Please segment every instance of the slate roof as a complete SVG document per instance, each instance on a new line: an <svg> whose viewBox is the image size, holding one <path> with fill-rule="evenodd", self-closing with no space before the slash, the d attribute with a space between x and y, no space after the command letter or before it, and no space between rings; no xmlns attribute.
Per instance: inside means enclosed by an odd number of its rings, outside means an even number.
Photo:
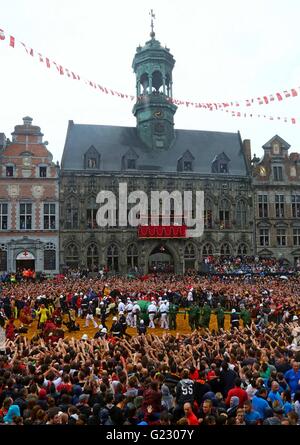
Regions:
<svg viewBox="0 0 300 445"><path fill-rule="evenodd" d="M122 157L132 149L137 155L137 171L176 173L178 161L188 149L194 158L192 173L211 174L211 165L215 157L223 152L230 158L229 167L229 175L247 176L247 169L242 147L242 141L239 133L233 133L175 129L175 141L169 149L150 149L143 144L139 138L135 127L129 127L98 125L74 124L73 120L69 122L61 168L65 171L84 171L84 155L92 144L101 155L100 168L97 172L117 172L122 170Z"/></svg>

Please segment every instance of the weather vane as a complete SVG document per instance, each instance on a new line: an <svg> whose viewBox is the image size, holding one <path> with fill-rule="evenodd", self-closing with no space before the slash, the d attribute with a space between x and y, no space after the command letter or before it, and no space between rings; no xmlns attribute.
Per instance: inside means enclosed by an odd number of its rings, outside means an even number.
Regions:
<svg viewBox="0 0 300 445"><path fill-rule="evenodd" d="M152 9L151 9L149 13L149 14L151 17L151 31L150 35L153 39L155 37L154 28L153 19L155 19L155 15Z"/></svg>

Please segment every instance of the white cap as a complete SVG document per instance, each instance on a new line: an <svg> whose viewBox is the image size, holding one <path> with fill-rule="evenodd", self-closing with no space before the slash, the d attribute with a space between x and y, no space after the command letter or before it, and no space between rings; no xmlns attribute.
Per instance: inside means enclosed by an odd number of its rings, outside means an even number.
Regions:
<svg viewBox="0 0 300 445"><path fill-rule="evenodd" d="M103 333L107 333L107 329L106 328L102 328L101 331Z"/></svg>
<svg viewBox="0 0 300 445"><path fill-rule="evenodd" d="M119 312L120 315L125 313L122 311Z"/></svg>
<svg viewBox="0 0 300 445"><path fill-rule="evenodd" d="M144 320L142 318L140 321L140 324L144 324Z"/></svg>
<svg viewBox="0 0 300 445"><path fill-rule="evenodd" d="M81 338L83 340L88 340L88 335L87 334L83 334Z"/></svg>
<svg viewBox="0 0 300 445"><path fill-rule="evenodd" d="M297 315L294 315L292 321L297 321L298 319Z"/></svg>
<svg viewBox="0 0 300 445"><path fill-rule="evenodd" d="M113 321L117 321L117 317L115 315L112 319Z"/></svg>
<svg viewBox="0 0 300 445"><path fill-rule="evenodd" d="M101 324L99 324L99 329L102 329L103 327L103 325Z"/></svg>
<svg viewBox="0 0 300 445"><path fill-rule="evenodd" d="M233 308L231 312L234 313L237 311L234 309Z"/></svg>

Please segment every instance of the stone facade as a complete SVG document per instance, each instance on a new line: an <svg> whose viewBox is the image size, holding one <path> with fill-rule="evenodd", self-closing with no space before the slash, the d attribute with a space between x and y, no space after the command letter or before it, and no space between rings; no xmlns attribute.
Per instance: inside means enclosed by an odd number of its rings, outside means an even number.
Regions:
<svg viewBox="0 0 300 445"><path fill-rule="evenodd" d="M211 254L220 255L253 254L253 217L251 187L249 178L238 179L230 176L225 178L212 177L189 177L177 175L145 175L136 173L135 175L106 175L102 174L90 175L77 172L70 173L62 172L60 193L61 209L60 239L61 243L61 266L92 268L93 264L99 267L107 265L109 269L124 273L130 272L135 266L147 274L151 266L150 256L154 254L153 260L159 264L168 261L167 254L176 274L180 273L189 268L199 268L203 258ZM101 190L113 190L118 197L118 189L119 183L128 183L128 191L142 190L149 194L150 190L204 190L205 194L206 211L211 213L207 214L204 234L200 238L180 239L138 239L137 228L126 227L100 228L95 219L98 206L96 202L97 193ZM228 219L224 227L224 221L220 221L220 212L224 212L224 202L228 213ZM91 211L94 211L94 221L90 220ZM239 208L240 203L244 203L243 211Z"/></svg>
<svg viewBox="0 0 300 445"><path fill-rule="evenodd" d="M152 268L173 270L178 274L190 268L199 269L204 256L212 255L254 254L254 241L253 236L254 220L251 187L250 156L250 141L242 141L239 133L228 133L182 130L174 129L174 118L177 108L173 100L173 69L175 61L168 48L162 47L152 31L150 40L136 50L132 66L136 76L136 102L133 108L136 124L136 128L95 125L79 125L70 120L61 165L60 210L60 266L93 268L106 267L124 274L137 267L146 274ZM119 183L126 183L129 193L136 190L144 191L149 198L151 191L204 191L205 201L205 230L201 237L187 239L140 239L137 228L120 226L118 216L116 226L101 228L97 225L96 214L99 206L96 202L97 194L102 190L109 190L118 195Z"/></svg>
<svg viewBox="0 0 300 445"><path fill-rule="evenodd" d="M39 272L57 273L59 268L59 168L52 161L52 155L46 148L40 128L32 125L32 118L24 117L22 125L17 125L12 135L12 142L8 141L4 137L0 150L0 271L14 272L18 269L30 267Z"/></svg>
<svg viewBox="0 0 300 445"><path fill-rule="evenodd" d="M288 260L291 264L295 264L300 258L300 153L288 153L290 145L277 135L276 135L263 146L264 152L263 158L259 160L254 157L253 162L253 194L255 202L255 212L256 222L255 227L256 249L258 255L272 256Z"/></svg>

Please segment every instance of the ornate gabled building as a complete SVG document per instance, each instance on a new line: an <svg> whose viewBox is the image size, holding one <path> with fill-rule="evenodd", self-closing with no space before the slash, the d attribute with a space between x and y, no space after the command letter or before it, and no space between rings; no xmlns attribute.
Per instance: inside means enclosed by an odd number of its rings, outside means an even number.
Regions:
<svg viewBox="0 0 300 445"><path fill-rule="evenodd" d="M255 226L256 250L258 255L263 256L271 256L288 260L292 265L297 263L300 258L300 153L289 153L290 145L276 134L273 138L263 145L264 154L260 160L254 157L253 162L253 189L255 204L255 214L256 222Z"/></svg>
<svg viewBox="0 0 300 445"><path fill-rule="evenodd" d="M13 272L27 268L35 269L38 273L44 271L51 274L58 273L59 267L59 167L52 162L52 156L46 147L40 127L32 125L31 117L24 117L22 125L17 125L12 135L12 142L8 141L3 134L0 134L0 272L6 271Z"/></svg>
<svg viewBox="0 0 300 445"><path fill-rule="evenodd" d="M136 119L136 127L125 127L101 125L85 125L69 122L61 166L60 201L60 267L86 267L93 270L105 265L111 270L125 273L136 267L146 272L153 268L171 270L180 273L189 268L198 268L203 257L213 254L221 255L252 254L254 245L253 232L254 219L251 188L250 141L242 141L239 133L231 133L174 129L174 117L177 108L173 101L173 69L175 61L168 48L161 46L152 29L149 41L142 47L138 46L132 64L136 77L136 102L133 108L133 113ZM205 208L204 215L205 234L197 238L140 238L136 227L121 225L117 207L116 215L117 225L104 228L98 226L96 217L99 204L95 201L100 190L111 191L118 195L119 183L127 183L128 193L137 190L145 191L149 197L151 191L204 191ZM159 223L164 224L162 214Z"/></svg>

